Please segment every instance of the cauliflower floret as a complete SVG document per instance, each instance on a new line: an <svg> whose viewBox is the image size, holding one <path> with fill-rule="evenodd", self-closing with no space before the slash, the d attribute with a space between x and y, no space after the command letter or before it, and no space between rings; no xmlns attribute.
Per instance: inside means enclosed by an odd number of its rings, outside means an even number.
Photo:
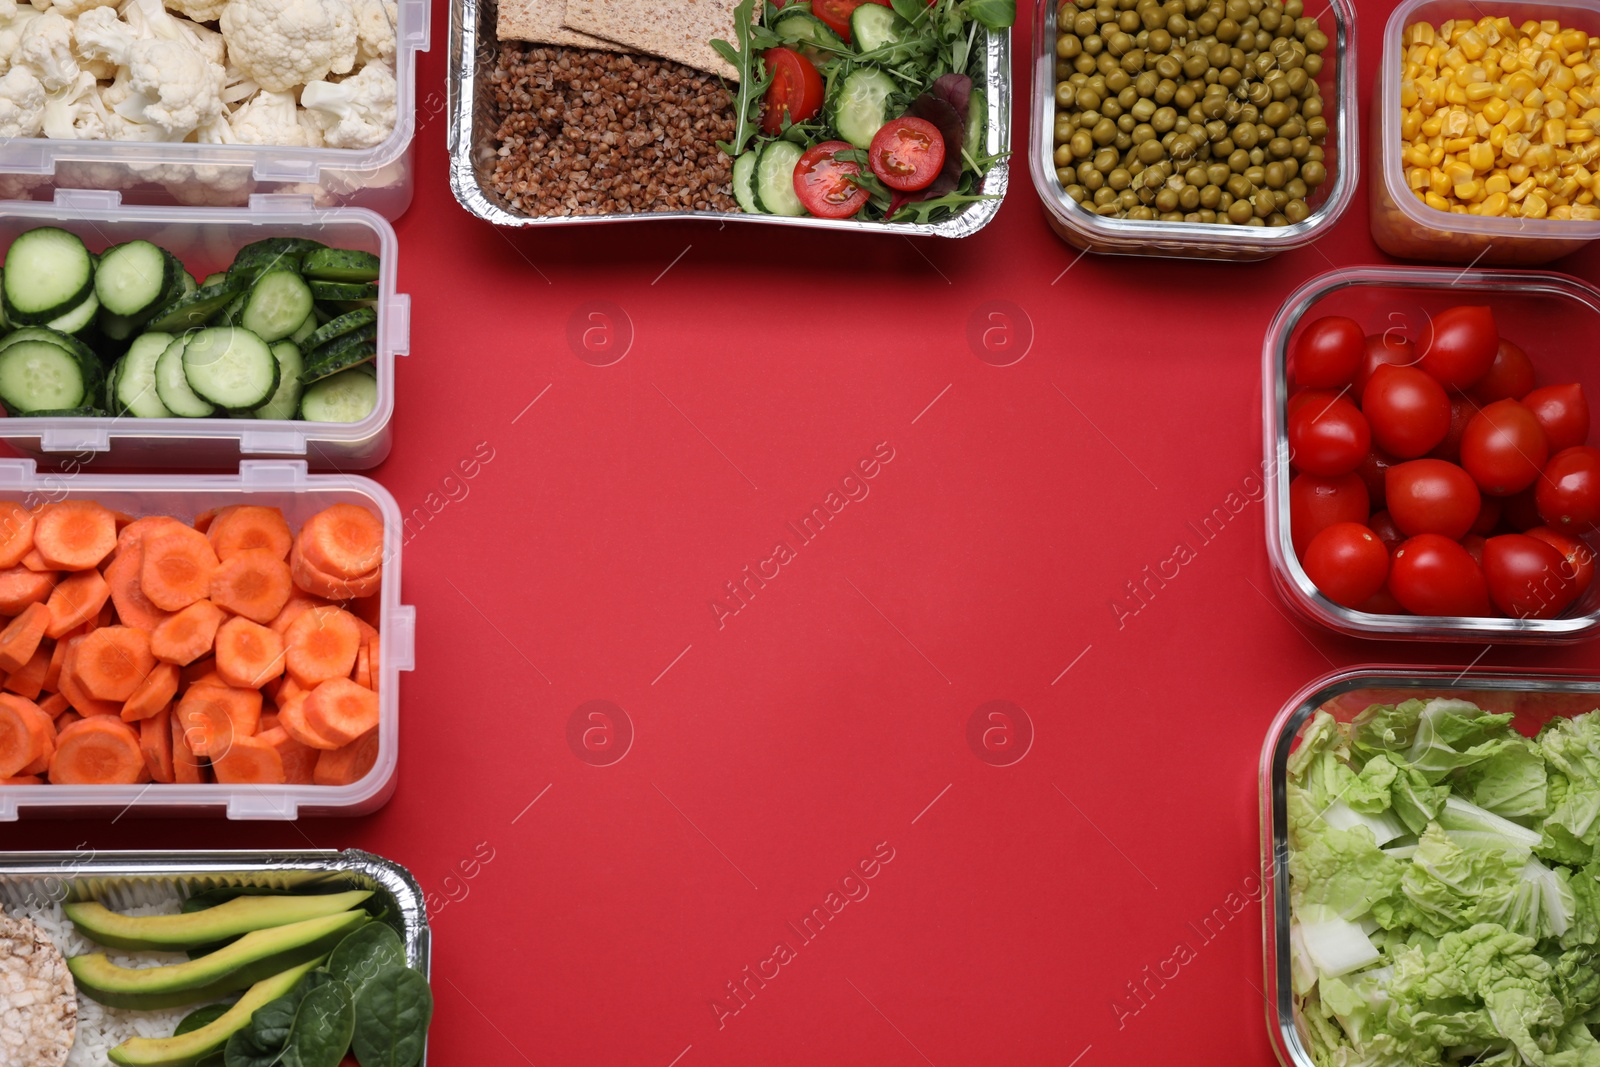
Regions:
<svg viewBox="0 0 1600 1067"><path fill-rule="evenodd" d="M15 66L0 78L0 137L36 137L42 128L46 93L40 79L27 67Z"/></svg>
<svg viewBox="0 0 1600 1067"><path fill-rule="evenodd" d="M159 0L127 0L123 9L124 18L138 36L164 39L195 47L210 62L221 65L225 62L226 44L220 33L190 20L171 15Z"/></svg>
<svg viewBox="0 0 1600 1067"><path fill-rule="evenodd" d="M14 64L28 67L47 90L57 90L71 83L80 71L73 53L73 23L51 10L28 21L21 34L17 51L13 59Z"/></svg>
<svg viewBox="0 0 1600 1067"><path fill-rule="evenodd" d="M0 22L0 74L11 68L20 48L22 35L28 24L40 14L35 8L28 6L17 8Z"/></svg>
<svg viewBox="0 0 1600 1067"><path fill-rule="evenodd" d="M325 78L329 73L344 74L354 69L357 52L356 17L348 0L229 0L221 15L220 24L231 61L266 90L278 92Z"/></svg>
<svg viewBox="0 0 1600 1067"><path fill-rule="evenodd" d="M16 0L0 0L0 23L6 22L12 19L17 15L19 8Z"/></svg>
<svg viewBox="0 0 1600 1067"><path fill-rule="evenodd" d="M69 18L76 18L84 12L91 9L103 6L115 7L118 0L53 0L51 10Z"/></svg>
<svg viewBox="0 0 1600 1067"><path fill-rule="evenodd" d="M292 91L276 93L262 91L234 112L229 120L230 143L303 147L321 147L323 143L321 130L303 118Z"/></svg>
<svg viewBox="0 0 1600 1067"><path fill-rule="evenodd" d="M214 22L219 19L227 0L164 0L167 7L196 22Z"/></svg>
<svg viewBox="0 0 1600 1067"><path fill-rule="evenodd" d="M398 11L396 0L352 0L357 26L359 60L364 63L374 60L391 60L396 51L396 22Z"/></svg>
<svg viewBox="0 0 1600 1067"><path fill-rule="evenodd" d="M382 143L393 131L397 117L397 84L386 64L375 62L367 65L355 76L336 83L317 81L306 85L301 92L301 104L307 111L307 118L322 131L326 147L349 148L370 148Z"/></svg>
<svg viewBox="0 0 1600 1067"><path fill-rule="evenodd" d="M44 136L54 139L75 139L98 140L107 136L103 115L103 105L97 109L94 105L101 103L98 83L94 73L85 70L68 86L48 94L44 107L42 128Z"/></svg>
<svg viewBox="0 0 1600 1067"><path fill-rule="evenodd" d="M52 6L51 0L30 0L30 6L37 12L41 13L49 10Z"/></svg>
<svg viewBox="0 0 1600 1067"><path fill-rule="evenodd" d="M78 52L89 59L113 62L120 68L112 85L105 89L105 99L115 113L127 122L154 125L162 132L157 139L182 140L199 127L218 119L224 109L220 96L224 77L223 68L187 42L139 34L137 26L119 20L109 8L95 8L82 15L75 29Z"/></svg>
<svg viewBox="0 0 1600 1067"><path fill-rule="evenodd" d="M220 95L225 104L234 105L246 100L259 92L261 87L231 63L224 67L224 87Z"/></svg>

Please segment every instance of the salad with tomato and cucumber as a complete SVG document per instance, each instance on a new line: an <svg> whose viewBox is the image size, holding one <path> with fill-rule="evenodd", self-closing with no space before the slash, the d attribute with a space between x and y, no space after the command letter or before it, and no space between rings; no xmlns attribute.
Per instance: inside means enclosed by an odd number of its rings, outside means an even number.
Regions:
<svg viewBox="0 0 1600 1067"><path fill-rule="evenodd" d="M763 2L743 0L735 14L737 42L711 42L740 73L734 139L718 145L733 158L732 185L739 207L747 213L794 217L929 222L954 215L967 205L983 199L983 178L1003 158L985 153L987 99L981 87L985 65L985 31L1007 30L1015 20L1015 0L812 0L800 3Z"/></svg>

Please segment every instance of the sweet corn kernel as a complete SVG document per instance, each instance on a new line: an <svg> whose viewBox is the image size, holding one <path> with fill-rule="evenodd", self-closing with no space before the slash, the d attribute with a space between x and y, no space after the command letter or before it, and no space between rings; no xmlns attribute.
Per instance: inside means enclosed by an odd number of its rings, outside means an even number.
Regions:
<svg viewBox="0 0 1600 1067"><path fill-rule="evenodd" d="M1547 215L1549 206L1546 200L1537 193L1531 193L1524 199L1522 207L1522 217L1533 219L1543 218Z"/></svg>
<svg viewBox="0 0 1600 1067"><path fill-rule="evenodd" d="M1472 28L1462 33L1458 40L1458 45L1465 56L1471 60L1476 60L1481 58L1487 49L1487 43L1476 29Z"/></svg>
<svg viewBox="0 0 1600 1067"><path fill-rule="evenodd" d="M1509 112L1509 106L1506 101L1497 97L1491 97L1484 105L1480 115L1492 124L1500 124ZM1408 112L1406 117L1410 118L1412 113ZM1415 98L1413 104L1407 106L1414 106Z"/></svg>
<svg viewBox="0 0 1600 1067"><path fill-rule="evenodd" d="M1571 218L1588 221L1600 220L1600 208L1592 204L1579 204L1571 207Z"/></svg>
<svg viewBox="0 0 1600 1067"><path fill-rule="evenodd" d="M1468 150L1468 162L1474 171L1478 173L1486 173L1493 168L1495 156L1493 148L1486 142L1479 142L1472 145Z"/></svg>
<svg viewBox="0 0 1600 1067"><path fill-rule="evenodd" d="M1436 209L1448 211L1450 208L1450 203L1442 196L1437 193L1431 191L1425 194L1424 200L1427 205Z"/></svg>
<svg viewBox="0 0 1600 1067"><path fill-rule="evenodd" d="M1520 203L1530 195L1535 190L1535 183L1530 177L1514 187L1508 195L1509 199L1514 203Z"/></svg>
<svg viewBox="0 0 1600 1067"><path fill-rule="evenodd" d="M1504 192L1494 192L1485 197L1480 206L1479 213L1483 215L1504 216L1509 206L1509 199Z"/></svg>
<svg viewBox="0 0 1600 1067"><path fill-rule="evenodd" d="M1476 142L1471 137L1458 137L1444 141L1442 146L1447 155L1455 155L1467 152Z"/></svg>
<svg viewBox="0 0 1600 1067"><path fill-rule="evenodd" d="M1509 179L1503 172L1497 172L1486 178L1484 182L1486 194L1502 193L1509 193L1512 184Z"/></svg>
<svg viewBox="0 0 1600 1067"><path fill-rule="evenodd" d="M1565 122L1558 118L1551 118L1545 122L1542 133L1545 146L1565 146L1567 142Z"/></svg>

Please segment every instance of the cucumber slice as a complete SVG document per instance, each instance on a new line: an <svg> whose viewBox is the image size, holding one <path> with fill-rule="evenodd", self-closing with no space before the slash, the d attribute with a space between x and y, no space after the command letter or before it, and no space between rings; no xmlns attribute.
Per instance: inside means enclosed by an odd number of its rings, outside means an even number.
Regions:
<svg viewBox="0 0 1600 1067"><path fill-rule="evenodd" d="M298 271L302 262L307 255L327 247L319 242L302 238L281 237L264 239L247 245L240 249L228 271L229 279L242 286L249 286L262 274L272 270L288 269Z"/></svg>
<svg viewBox="0 0 1600 1067"><path fill-rule="evenodd" d="M204 325L236 297L238 292L225 279L222 283L204 286L194 291L182 295L156 312L146 323L148 330L160 332L180 332Z"/></svg>
<svg viewBox="0 0 1600 1067"><path fill-rule="evenodd" d="M805 151L791 141L776 140L764 147L756 164L754 181L757 203L765 212L788 217L804 215L805 210L794 190L794 170Z"/></svg>
<svg viewBox="0 0 1600 1067"><path fill-rule="evenodd" d="M131 337L138 329L140 324L135 318L113 314L102 306L98 315L98 323L101 333L108 339L114 341L122 341Z"/></svg>
<svg viewBox="0 0 1600 1067"><path fill-rule="evenodd" d="M190 335L183 335L175 338L166 348L157 360L155 371L155 379L159 400L176 416L188 418L209 417L216 411L216 407L196 394L189 384L186 376L183 355Z"/></svg>
<svg viewBox="0 0 1600 1067"><path fill-rule="evenodd" d="M888 120L888 99L898 89L894 81L885 71L861 66L846 76L836 94L831 108L833 121L842 138L858 148L869 148L873 138Z"/></svg>
<svg viewBox="0 0 1600 1067"><path fill-rule="evenodd" d="M379 296L379 287L373 283L352 283L321 281L313 280L308 283L313 297L319 301L376 301Z"/></svg>
<svg viewBox="0 0 1600 1067"><path fill-rule="evenodd" d="M377 320L376 310L368 306L363 306L355 310L335 318L318 328L305 339L302 347L308 352L361 328L374 325Z"/></svg>
<svg viewBox="0 0 1600 1067"><path fill-rule="evenodd" d="M184 270L180 279L182 294L189 294L197 291L200 286L198 281L190 274Z"/></svg>
<svg viewBox="0 0 1600 1067"><path fill-rule="evenodd" d="M309 278L325 281L353 283L376 281L379 277L381 261L377 255L362 251L327 248L308 253L302 265L302 273Z"/></svg>
<svg viewBox="0 0 1600 1067"><path fill-rule="evenodd" d="M363 368L357 367L318 381L307 388L301 400L300 417L306 421L350 423L362 421L375 409L377 400L377 385L375 377Z"/></svg>
<svg viewBox="0 0 1600 1067"><path fill-rule="evenodd" d="M82 406L68 409L49 409L33 411L17 414L24 414L28 417L107 417L108 412L101 408L93 406Z"/></svg>
<svg viewBox="0 0 1600 1067"><path fill-rule="evenodd" d="M201 280L201 288L223 283L227 278L227 271L211 273Z"/></svg>
<svg viewBox="0 0 1600 1067"><path fill-rule="evenodd" d="M309 352L305 358L305 368L302 373L302 381L309 384L375 358L377 326L373 323L349 332Z"/></svg>
<svg viewBox="0 0 1600 1067"><path fill-rule="evenodd" d="M261 274L251 289L240 314L239 325L255 334L264 342L275 342L292 334L311 312L313 304L311 289L298 273L284 270L274 270Z"/></svg>
<svg viewBox="0 0 1600 1067"><path fill-rule="evenodd" d="M967 124L963 144L963 153L972 160L982 159L985 149L986 119L987 102L983 91L975 88L970 94ZM963 159L963 170L968 165Z"/></svg>
<svg viewBox="0 0 1600 1067"><path fill-rule="evenodd" d="M182 294L182 280L188 276L174 256L149 241L136 240L115 246L104 253L95 276L95 289L101 303L110 313L137 318L160 307Z"/></svg>
<svg viewBox="0 0 1600 1067"><path fill-rule="evenodd" d="M303 388L300 376L303 369L303 363L299 346L289 341L281 341L269 347L279 366L279 384L271 398L251 413L256 419L291 420L297 417Z"/></svg>
<svg viewBox="0 0 1600 1067"><path fill-rule="evenodd" d="M86 380L80 360L68 349L44 340L24 340L7 346L0 354L0 399L9 411L19 415L76 408L91 400L92 384Z"/></svg>
<svg viewBox="0 0 1600 1067"><path fill-rule="evenodd" d="M40 227L21 234L12 243L5 257L5 269L0 278L0 290L8 319L18 324L45 323L75 308L94 287L95 271L94 262L80 238L60 228Z"/></svg>
<svg viewBox="0 0 1600 1067"><path fill-rule="evenodd" d="M110 407L115 411L141 418L166 418L175 415L162 401L156 385L156 366L161 356L175 339L171 334L160 332L147 332L136 339L113 370Z"/></svg>
<svg viewBox="0 0 1600 1067"><path fill-rule="evenodd" d="M321 323L314 309L287 339L297 345L303 344L319 327Z"/></svg>
<svg viewBox="0 0 1600 1067"><path fill-rule="evenodd" d="M100 307L99 300L92 289L84 300L70 310L47 323L48 327L64 333L76 335L93 325Z"/></svg>
<svg viewBox="0 0 1600 1067"><path fill-rule="evenodd" d="M192 390L206 402L231 411L250 410L266 402L275 392L278 382L278 363L263 340L248 329L233 327L210 327L190 334L182 354L183 371Z"/></svg>
<svg viewBox="0 0 1600 1067"><path fill-rule="evenodd" d="M782 39L797 46L797 50L814 62L824 62L838 54L828 48L844 50L847 46L841 37L819 19L802 11L782 15L773 23L773 32ZM830 46L824 49L818 45Z"/></svg>
<svg viewBox="0 0 1600 1067"><path fill-rule="evenodd" d="M735 198L741 210L747 213L764 213L755 196L754 177L760 152L760 148L752 148L739 156L733 164L731 184Z"/></svg>
<svg viewBox="0 0 1600 1067"><path fill-rule="evenodd" d="M899 17L891 7L870 3L857 6L850 16L852 40L858 51L864 53L889 45L901 43L912 36L913 30L909 23Z"/></svg>
<svg viewBox="0 0 1600 1067"><path fill-rule="evenodd" d="M249 288L247 287L238 293L216 316L213 325L239 326L249 295ZM230 285L237 284L235 280L230 279Z"/></svg>

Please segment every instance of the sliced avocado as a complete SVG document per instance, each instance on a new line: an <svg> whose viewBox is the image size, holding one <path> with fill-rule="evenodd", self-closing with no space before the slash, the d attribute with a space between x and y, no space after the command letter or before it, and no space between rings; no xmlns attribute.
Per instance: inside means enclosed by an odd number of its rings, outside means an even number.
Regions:
<svg viewBox="0 0 1600 1067"><path fill-rule="evenodd" d="M205 910L176 915L128 916L116 913L93 901L66 904L63 910L81 934L103 945L130 950L183 950L224 941L242 934L337 914L356 908L372 895L368 890L325 895L241 896Z"/></svg>
<svg viewBox="0 0 1600 1067"><path fill-rule="evenodd" d="M183 963L147 968L124 968L111 963L103 953L72 957L66 961L82 993L107 1006L140 1010L156 1010L206 1002L245 988L282 971L331 952L343 937L372 919L365 911L353 911L249 933L209 955Z"/></svg>
<svg viewBox="0 0 1600 1067"><path fill-rule="evenodd" d="M305 975L325 961L323 956L257 982L221 1016L200 1029L164 1038L134 1037L113 1048L107 1055L112 1062L123 1067L194 1067L201 1059L224 1048L229 1037L248 1025L256 1011L264 1005L289 993Z"/></svg>

